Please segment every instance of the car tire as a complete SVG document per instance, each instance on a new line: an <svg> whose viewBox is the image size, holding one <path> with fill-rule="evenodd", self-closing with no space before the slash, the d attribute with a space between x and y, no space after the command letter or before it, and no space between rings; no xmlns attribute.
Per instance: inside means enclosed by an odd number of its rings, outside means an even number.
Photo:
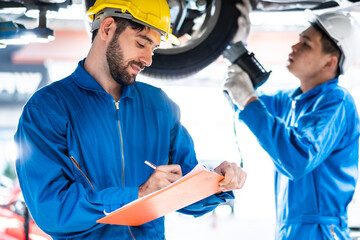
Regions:
<svg viewBox="0 0 360 240"><path fill-rule="evenodd" d="M169 49L157 49L154 54L152 65L144 70L143 74L147 76L164 79L176 79L189 76L201 70L217 59L231 42L238 28L237 19L240 14L239 10L235 7L237 0L215 0L215 13L206 21L214 21L213 17L216 17L216 22L212 23L212 26L209 26L207 30L206 37L199 42L187 43L185 47L180 46Z"/></svg>

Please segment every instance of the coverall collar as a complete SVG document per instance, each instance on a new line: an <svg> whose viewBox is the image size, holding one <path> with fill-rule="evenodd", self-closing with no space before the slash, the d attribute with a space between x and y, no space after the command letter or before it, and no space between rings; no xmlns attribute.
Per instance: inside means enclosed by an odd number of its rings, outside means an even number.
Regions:
<svg viewBox="0 0 360 240"><path fill-rule="evenodd" d="M338 82L338 78L335 78L331 80L318 86L305 93L302 93L302 91L299 87L291 93L290 97L291 99L296 101L306 99L314 96L324 91L329 91L327 90L332 89L337 86Z"/></svg>
<svg viewBox="0 0 360 240"><path fill-rule="evenodd" d="M108 94L96 80L84 69L84 65L85 59L84 59L80 61L79 61L78 65L74 73L74 80L78 86L84 89L92 91L104 93ZM121 98L129 98L134 99L135 97L135 92L134 85L129 85L131 86L123 86L123 90L121 96Z"/></svg>

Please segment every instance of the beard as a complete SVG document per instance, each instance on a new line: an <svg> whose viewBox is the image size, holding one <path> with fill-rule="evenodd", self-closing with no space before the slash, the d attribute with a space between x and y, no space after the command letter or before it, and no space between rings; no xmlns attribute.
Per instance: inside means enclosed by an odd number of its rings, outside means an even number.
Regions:
<svg viewBox="0 0 360 240"><path fill-rule="evenodd" d="M106 51L106 56L109 69L111 75L115 82L116 82L121 85L125 86L126 85L131 85L135 83L136 78L137 74L132 74L128 73L126 69L132 65L136 65L143 69L145 65L141 63L133 60L127 63L125 63L124 58L123 51L118 41L118 36L115 34L112 39Z"/></svg>

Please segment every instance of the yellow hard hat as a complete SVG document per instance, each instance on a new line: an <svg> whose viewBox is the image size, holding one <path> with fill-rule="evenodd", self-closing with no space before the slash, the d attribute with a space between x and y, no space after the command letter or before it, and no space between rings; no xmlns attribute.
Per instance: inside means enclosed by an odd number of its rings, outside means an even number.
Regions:
<svg viewBox="0 0 360 240"><path fill-rule="evenodd" d="M170 13L169 7L166 0L97 0L92 7L90 7L86 14L92 22L92 30L98 29L102 20L107 17L120 17L129 19L147 26L159 31L162 35L164 40L173 44L177 45L181 44L178 38L171 34L171 30L170 26L171 22Z"/></svg>

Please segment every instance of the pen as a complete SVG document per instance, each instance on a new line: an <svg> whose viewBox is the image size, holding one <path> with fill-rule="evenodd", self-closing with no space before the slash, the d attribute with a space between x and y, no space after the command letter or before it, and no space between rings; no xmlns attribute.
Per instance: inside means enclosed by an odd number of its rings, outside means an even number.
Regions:
<svg viewBox="0 0 360 240"><path fill-rule="evenodd" d="M145 159L144 163L155 170L157 166L154 164L146 160Z"/></svg>

